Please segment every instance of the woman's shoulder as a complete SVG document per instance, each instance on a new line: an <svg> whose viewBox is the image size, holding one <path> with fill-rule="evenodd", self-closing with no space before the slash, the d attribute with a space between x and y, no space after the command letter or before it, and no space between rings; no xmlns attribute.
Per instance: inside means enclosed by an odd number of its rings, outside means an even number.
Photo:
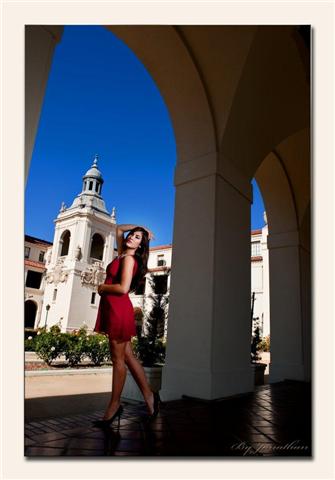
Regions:
<svg viewBox="0 0 335 480"><path fill-rule="evenodd" d="M138 260L135 255L128 254L126 255L121 255L117 257L117 259L122 260L124 260L126 262L131 262L135 264L139 263L138 262ZM132 259L128 258L131 257L132 257Z"/></svg>

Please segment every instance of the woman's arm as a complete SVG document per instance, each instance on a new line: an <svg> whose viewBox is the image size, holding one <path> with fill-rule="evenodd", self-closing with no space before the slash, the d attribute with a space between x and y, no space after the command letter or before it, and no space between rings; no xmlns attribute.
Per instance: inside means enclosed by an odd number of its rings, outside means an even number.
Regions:
<svg viewBox="0 0 335 480"><path fill-rule="evenodd" d="M127 255L122 259L121 268L121 278L120 283L116 284L109 285L105 284L100 284L98 287L98 292L101 296L102 293L115 293L124 294L129 292L133 274L133 270L135 259L131 255Z"/></svg>
<svg viewBox="0 0 335 480"><path fill-rule="evenodd" d="M122 246L124 238L124 233L131 230L140 225L128 224L121 224L116 226L116 238L118 255L122 254ZM153 233L147 228L143 226L142 225L143 230L144 228L148 233L149 240L153 239L154 237Z"/></svg>
<svg viewBox="0 0 335 480"><path fill-rule="evenodd" d="M120 255L122 252L122 246L124 238L124 233L131 230L136 227L136 225L128 224L121 224L116 226L116 238L118 255Z"/></svg>

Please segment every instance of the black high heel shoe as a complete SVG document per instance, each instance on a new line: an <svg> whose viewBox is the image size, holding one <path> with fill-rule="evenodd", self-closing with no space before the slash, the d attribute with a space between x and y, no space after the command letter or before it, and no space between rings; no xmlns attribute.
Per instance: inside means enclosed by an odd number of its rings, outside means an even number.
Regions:
<svg viewBox="0 0 335 480"><path fill-rule="evenodd" d="M154 403L153 404L153 412L150 416L149 414L149 419L151 419L156 418L159 412L161 403L162 403L158 392L153 392Z"/></svg>
<svg viewBox="0 0 335 480"><path fill-rule="evenodd" d="M124 406L120 405L117 410L111 418L104 420L97 420L93 422L94 426L100 427L103 428L107 427L112 424L116 417L118 417L118 429L119 431L120 423L120 418L123 411L123 407Z"/></svg>

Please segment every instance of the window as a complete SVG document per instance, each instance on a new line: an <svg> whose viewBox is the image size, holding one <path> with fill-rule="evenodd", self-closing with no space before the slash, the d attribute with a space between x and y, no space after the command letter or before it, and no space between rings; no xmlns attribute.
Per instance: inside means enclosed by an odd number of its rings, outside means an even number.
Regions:
<svg viewBox="0 0 335 480"><path fill-rule="evenodd" d="M89 190L92 190L93 188L93 181L90 181L89 184Z"/></svg>
<svg viewBox="0 0 335 480"><path fill-rule="evenodd" d="M30 247L25 247L25 253L24 251L25 258L29 258L30 254Z"/></svg>
<svg viewBox="0 0 335 480"><path fill-rule="evenodd" d="M144 295L146 282L146 278L144 278L144 282L135 290L135 295Z"/></svg>
<svg viewBox="0 0 335 480"><path fill-rule="evenodd" d="M39 256L39 262L44 262L44 257L45 253L44 251L40 251Z"/></svg>
<svg viewBox="0 0 335 480"><path fill-rule="evenodd" d="M95 233L92 238L92 242L91 246L90 257L95 259L102 260L103 258L104 244L104 240L100 234L96 233Z"/></svg>
<svg viewBox="0 0 335 480"><path fill-rule="evenodd" d="M99 185L97 182L95 186L95 191L98 192L99 186Z"/></svg>
<svg viewBox="0 0 335 480"><path fill-rule="evenodd" d="M57 293L57 289L54 289L53 294L53 296L52 301L56 301Z"/></svg>
<svg viewBox="0 0 335 480"><path fill-rule="evenodd" d="M154 293L157 294L166 294L167 292L167 282L168 276L166 275L155 275L154 278Z"/></svg>
<svg viewBox="0 0 335 480"><path fill-rule="evenodd" d="M68 255L70 241L70 237L71 237L70 231L66 230L62 235L61 242L60 240L61 246L61 256L65 256Z"/></svg>
<svg viewBox="0 0 335 480"><path fill-rule="evenodd" d="M39 272L28 270L27 274L26 283L26 287L34 288L39 289L41 284L42 274L43 273Z"/></svg>
<svg viewBox="0 0 335 480"><path fill-rule="evenodd" d="M91 304L93 305L95 304L96 292L92 292L91 299Z"/></svg>
<svg viewBox="0 0 335 480"><path fill-rule="evenodd" d="M260 256L261 254L261 246L260 242L252 242L251 247L251 256Z"/></svg>
<svg viewBox="0 0 335 480"><path fill-rule="evenodd" d="M159 254L158 256L157 254L157 266L164 266L166 265L166 261L164 260L164 256L163 254Z"/></svg>

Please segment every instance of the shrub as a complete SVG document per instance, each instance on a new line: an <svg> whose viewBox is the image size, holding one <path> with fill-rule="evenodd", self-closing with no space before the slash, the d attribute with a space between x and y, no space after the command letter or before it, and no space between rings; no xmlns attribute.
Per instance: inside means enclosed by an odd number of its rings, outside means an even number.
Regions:
<svg viewBox="0 0 335 480"><path fill-rule="evenodd" d="M79 330L75 330L70 333L62 333L58 325L53 325L48 332L45 328L39 329L35 338L35 350L38 356L49 365L60 355L63 354L68 362L69 366L73 367L79 364L86 355L97 367L105 361L110 360L109 342L107 336L103 334L89 334L87 330L87 326L82 326ZM32 340L28 340L25 342L32 342Z"/></svg>
<svg viewBox="0 0 335 480"><path fill-rule="evenodd" d="M167 316L167 309L169 301L168 295L161 293L155 293L148 296L151 301L151 310L145 317L145 333L143 336L140 331L132 343L134 352L143 365L149 367L153 366L158 363L164 363L165 359L166 343L163 336L165 323ZM154 276L152 275L147 278L154 293L156 291L155 287Z"/></svg>
<svg viewBox="0 0 335 480"><path fill-rule="evenodd" d="M111 360L110 355L109 344L108 337L103 334L93 334L86 336L85 347L85 355L87 355L94 364L94 365L99 366L105 361Z"/></svg>
<svg viewBox="0 0 335 480"><path fill-rule="evenodd" d="M25 351L35 351L35 338L37 337L29 336L24 342L24 347Z"/></svg>
<svg viewBox="0 0 335 480"><path fill-rule="evenodd" d="M80 363L83 357L84 353L83 336L73 332L71 333L64 334L64 338L65 342L63 353L70 366L73 367Z"/></svg>
<svg viewBox="0 0 335 480"><path fill-rule="evenodd" d="M166 341L162 338L152 338L148 336L143 336L139 337L133 337L131 342L134 353L144 366L151 367L158 363L164 363L165 359L166 345Z"/></svg>
<svg viewBox="0 0 335 480"><path fill-rule="evenodd" d="M261 351L268 352L270 351L270 335L266 335L268 336L262 338L260 342L258 343L257 348L257 349Z"/></svg>
<svg viewBox="0 0 335 480"><path fill-rule="evenodd" d="M52 360L56 359L64 350L66 341L64 336L61 332L60 328L56 324L50 328L50 331L47 331L45 327L38 330L35 340L35 351L38 356L49 365L51 364Z"/></svg>
<svg viewBox="0 0 335 480"><path fill-rule="evenodd" d="M262 359L261 358L258 354L258 345L260 341L259 328L258 326L257 326L254 331L254 333L252 337L251 350L251 362L253 363L257 362Z"/></svg>

